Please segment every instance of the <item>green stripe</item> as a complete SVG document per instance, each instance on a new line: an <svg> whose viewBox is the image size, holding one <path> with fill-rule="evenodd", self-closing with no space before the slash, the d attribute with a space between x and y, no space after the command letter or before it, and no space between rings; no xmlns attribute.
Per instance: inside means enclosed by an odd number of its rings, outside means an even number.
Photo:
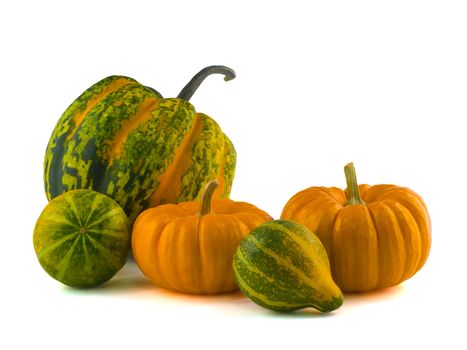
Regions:
<svg viewBox="0 0 467 350"><path fill-rule="evenodd" d="M94 135L91 145L85 147L96 149L92 159L88 160L80 155L87 152L83 149L77 149L70 146L70 157L63 159L69 168L80 169L77 176L64 177L68 187L76 187L78 179L86 176L91 173L85 182L85 187L91 187L112 197L124 208L128 216L133 220L137 214L147 207L150 196L158 187L157 177L165 171L172 162L175 151L191 128L194 117L194 109L188 102L174 99L166 99L161 101L158 108L152 111L152 117L129 134L118 158L114 159L111 166L105 165L107 161L99 156L97 150L106 148L104 144L105 140L112 139L114 134L103 136L95 135L91 128L118 130L118 126L123 117L115 117L120 114L114 112L113 116L115 126L109 125L90 125L89 130L85 128L86 124L83 121L81 133ZM125 118L129 118L138 109L133 107L130 112L124 112ZM92 168L94 163L97 177L93 180ZM99 119L105 119L106 112L99 112ZM88 141L82 140L81 144L87 145Z"/></svg>
<svg viewBox="0 0 467 350"><path fill-rule="evenodd" d="M69 262L72 257L74 253L75 248L80 241L80 236L78 235L76 239L74 241L72 245L67 251L65 255L60 261L57 266L58 273L57 278L58 280L64 279L65 273L66 275L67 270L70 266Z"/></svg>
<svg viewBox="0 0 467 350"><path fill-rule="evenodd" d="M104 197L98 196L95 195L91 197L91 193L89 198L88 203L91 203L90 207L87 212L87 214L84 220L84 226L87 228L96 223L96 221L101 219L102 217L99 207L102 206ZM92 194L95 192L91 192Z"/></svg>
<svg viewBox="0 0 467 350"><path fill-rule="evenodd" d="M254 263L253 259L247 259L240 248L237 252L234 262L234 266L238 273L247 284L257 292L263 293L267 292L269 300L278 301L286 301L290 303L305 305L310 299L310 295L313 291L309 287L303 286L299 287L289 281L288 283L281 279L275 279L268 273L263 272L258 265ZM297 288L290 288L295 285Z"/></svg>
<svg viewBox="0 0 467 350"><path fill-rule="evenodd" d="M91 188L103 193L110 194L111 190L115 190L113 182L121 178L122 169L126 171L132 171L136 164L127 164L131 162L122 162L109 169L107 153L111 141L119 131L122 122L129 119L137 113L141 104L148 99L157 97L153 91L139 84L135 83L126 85L108 95L91 108L72 138L68 141L63 140L62 134L72 127L73 109L70 116L61 120L58 125L49 145L46 156L46 167L45 172L46 186L49 191L49 197L53 197L65 191L78 188ZM126 204L127 197L117 198L122 207ZM58 160L53 164L50 159L54 157L57 153ZM90 97L86 97L86 104L88 99L93 97L101 91L97 91ZM140 141L140 147L147 149L147 145ZM131 155L126 159L133 159ZM124 182L121 186L127 186ZM58 173L53 175L52 171Z"/></svg>
<svg viewBox="0 0 467 350"><path fill-rule="evenodd" d="M244 266L253 273L257 274L263 279L270 283L274 283L275 281L274 279L267 274L266 274L258 268L258 266L253 265L251 262L246 259L241 249L238 249L237 251L236 258L243 264L238 264L238 266Z"/></svg>
<svg viewBox="0 0 467 350"><path fill-rule="evenodd" d="M194 121L195 111L192 105L185 101L176 99L165 99L160 102L159 109L152 111L152 119L139 129L130 134L124 146L124 150L120 158L115 161L109 171L109 176L114 179L110 195L114 198L120 199L120 203L127 213L131 222L135 219L137 214L148 207L151 195L155 192L159 185L157 177L165 172L172 163L176 152L182 142L185 135L191 130ZM120 169L128 169L127 173L122 174Z"/></svg>
<svg viewBox="0 0 467 350"><path fill-rule="evenodd" d="M287 255L283 258L271 250L265 247L250 235L249 238L240 245L240 250L244 255L249 257L250 263L255 266L261 266L261 270L264 274L268 275L275 281L277 285L281 286L290 291L286 298L293 300L295 299L302 300L302 296L307 301L315 292L314 286L310 281L308 277L302 271L287 260ZM278 298L281 298L282 292L275 291L273 286L263 287L273 294L278 293ZM264 281L257 283L257 288L263 289L262 284ZM256 277L252 276L253 280Z"/></svg>
<svg viewBox="0 0 467 350"><path fill-rule="evenodd" d="M44 225L51 226L56 226L67 227L72 230L73 229L79 229L79 226L74 223L64 216L62 212L60 212L53 216L53 219L49 218L42 218L41 221Z"/></svg>
<svg viewBox="0 0 467 350"><path fill-rule="evenodd" d="M38 258L42 258L45 254L47 254L51 252L62 245L66 242L74 238L76 238L79 233L80 232L76 231L68 234L55 241L51 244L46 246L37 252Z"/></svg>
<svg viewBox="0 0 467 350"><path fill-rule="evenodd" d="M86 242L87 240L87 235L84 235L82 241L81 239L82 245L83 254L84 260L84 269L86 273L91 274L92 274L92 266L90 258L90 255L88 251Z"/></svg>
<svg viewBox="0 0 467 350"><path fill-rule="evenodd" d="M105 171L109 160L107 154L110 146L109 142L115 138L123 121L128 120L138 112L141 104L149 98L153 98L152 94L139 84L129 84L110 94L100 101L91 109L83 120L73 137L68 143L63 158L62 166L63 174L62 180L65 188L93 188L103 193L108 184L105 177L101 172Z"/></svg>
<svg viewBox="0 0 467 350"><path fill-rule="evenodd" d="M287 246L290 245L294 247L290 248L292 252L303 252L299 255L309 263L315 265L326 266L330 271L329 261L327 258L326 250L317 236L303 226L298 226L284 220L277 220L269 223L268 227L281 233L281 237L283 240L283 245ZM306 273L312 273L312 269L306 269ZM305 266L299 261L300 266Z"/></svg>
<svg viewBox="0 0 467 350"><path fill-rule="evenodd" d="M247 283L243 280L240 274L237 274L236 277L238 283L241 287L243 292L251 299L258 304L270 309L273 309L279 311L290 311L298 309L305 307L303 304L293 304L283 301L277 301L268 299L264 294L257 293L254 289L249 287Z"/></svg>
<svg viewBox="0 0 467 350"><path fill-rule="evenodd" d="M63 116L64 120L62 122L68 121L74 117L76 113L85 110L88 104L88 102L103 92L107 88L111 85L116 81L121 79L126 80L130 83L134 83L138 84L134 79L127 77L123 76L113 75L105 78L94 84L86 90L68 107ZM65 125L65 123L62 124Z"/></svg>
<svg viewBox="0 0 467 350"><path fill-rule="evenodd" d="M315 286L314 281L309 278L301 268L303 268L303 264L298 267L292 258L298 258L298 254L291 255L289 254L284 257L280 255L274 251L268 248L259 241L254 237L252 236L250 240L254 243L259 250L276 260L277 265L281 266L285 268L292 274L296 276L297 281L301 281L302 283L306 284L312 288L316 287Z"/></svg>
<svg viewBox="0 0 467 350"><path fill-rule="evenodd" d="M103 225L102 226L103 223L107 224L111 219L116 217L120 215L122 215L122 211L120 207L117 207L105 213L104 211L104 214L100 214L102 212L102 210L94 212L101 215L95 215L92 217L90 217L89 221L86 225L87 229L91 229L97 227L96 230L100 229Z"/></svg>
<svg viewBox="0 0 467 350"><path fill-rule="evenodd" d="M87 229L87 233L93 235L93 237L95 236L96 240L98 235L103 235L113 237L122 240L128 232L128 230L120 228L101 228L97 229Z"/></svg>
<svg viewBox="0 0 467 350"><path fill-rule="evenodd" d="M102 254L105 262L110 264L113 268L118 269L122 266L121 260L115 257L111 250L110 250L102 244L96 239L89 235L86 235L86 239L88 239L98 251Z"/></svg>
<svg viewBox="0 0 467 350"><path fill-rule="evenodd" d="M200 197L204 188L209 181L218 177L223 163L224 141L224 136L218 124L210 117L202 113L198 113L202 127L201 131L192 147L192 165L182 176L182 182L177 202L189 201Z"/></svg>
<svg viewBox="0 0 467 350"><path fill-rule="evenodd" d="M233 144L228 137L224 133L224 163L223 172L225 187L224 191L221 198L229 198L230 194L236 167L236 151Z"/></svg>
<svg viewBox="0 0 467 350"><path fill-rule="evenodd" d="M68 221L73 222L79 227L83 227L83 219L74 197L70 196L65 196L60 199L64 201L68 204L65 208L64 206L63 214L64 212L64 217L68 219Z"/></svg>
<svg viewBox="0 0 467 350"><path fill-rule="evenodd" d="M127 81L131 84L138 84L134 79L121 76L112 76L105 78L93 85L81 94L67 109L63 114L57 123L48 144L44 164L44 180L46 193L49 200L69 189L63 182L62 178L64 175L63 162L63 158L66 154L68 145L65 140L74 129L73 119L76 114L85 110L90 100L96 97L117 80L122 79Z"/></svg>

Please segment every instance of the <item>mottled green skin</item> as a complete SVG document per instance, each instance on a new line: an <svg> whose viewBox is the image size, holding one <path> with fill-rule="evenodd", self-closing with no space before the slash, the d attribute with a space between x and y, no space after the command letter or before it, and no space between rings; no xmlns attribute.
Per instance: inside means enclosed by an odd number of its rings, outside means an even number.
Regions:
<svg viewBox="0 0 467 350"><path fill-rule="evenodd" d="M33 237L34 250L41 265L48 274L55 279L67 285L75 287L93 287L105 282L114 276L124 265L130 250L130 224L126 215L119 205L109 197L94 191L82 189L70 191L51 200L41 214L36 224Z"/></svg>
<svg viewBox="0 0 467 350"><path fill-rule="evenodd" d="M194 162L192 167L187 170L182 176L182 184L180 193L177 202L190 201L196 199L201 199L204 188L209 181L217 178L222 170L222 166L224 166L224 173L227 173L226 181L229 185L224 192L223 197L228 198L235 168L235 151L232 144L224 134L218 124L210 117L201 113L197 113L203 126L197 142L192 146L192 158ZM223 159L226 154L228 158L225 165L223 163Z"/></svg>
<svg viewBox="0 0 467 350"><path fill-rule="evenodd" d="M341 306L343 302L343 295L330 277L329 262L324 248L318 238L303 226L290 221L276 220L264 224L255 229L238 246L233 262L234 276L241 291L254 302L263 307L276 311L292 311L308 307L313 307L323 312L329 312Z"/></svg>
<svg viewBox="0 0 467 350"><path fill-rule="evenodd" d="M192 128L196 115L195 109L189 102L174 98L163 99L157 91L142 85L130 78L113 76L104 79L89 88L66 110L56 125L47 148L44 164L44 179L47 198L51 199L69 190L81 188L92 189L108 195L117 201L125 211L132 223L140 212L152 205L151 196L160 185L158 178L172 164L175 152ZM201 136L193 146L192 153L193 166L182 175L180 193L178 198L161 199L159 204L197 199L201 195L202 189L208 181L218 177L223 167L226 186L222 197L229 197L235 169L236 157L232 144L222 132L216 122L207 116L201 114L203 131ZM118 152L118 156L110 159L109 153L123 123L131 119L148 99L155 99L160 101L149 108L150 117L129 133ZM88 104L91 100L123 78L127 83L105 96L94 105ZM81 123L75 126L73 117L81 113L85 114ZM214 156L222 151L228 162L222 162L222 158Z"/></svg>
<svg viewBox="0 0 467 350"><path fill-rule="evenodd" d="M233 144L228 137L224 134L223 136L224 140L224 152L225 162L223 168L223 175L225 179L225 187L224 192L222 196L224 198L228 198L230 194L235 172L236 164L236 152Z"/></svg>

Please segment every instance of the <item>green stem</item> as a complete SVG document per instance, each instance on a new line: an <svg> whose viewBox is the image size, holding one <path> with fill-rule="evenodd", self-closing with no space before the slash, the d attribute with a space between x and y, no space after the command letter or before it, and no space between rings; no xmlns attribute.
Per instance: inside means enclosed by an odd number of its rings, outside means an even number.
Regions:
<svg viewBox="0 0 467 350"><path fill-rule="evenodd" d="M224 80L227 81L231 80L235 78L235 72L231 69L225 66L213 65L214 66L209 66L203 69L192 78L179 94L177 98L189 101L197 89L207 76L214 74L221 74L225 75Z"/></svg>
<svg viewBox="0 0 467 350"><path fill-rule="evenodd" d="M357 181L356 172L353 163L348 163L344 168L345 175L347 184L348 195L348 199L345 204L345 206L352 205L365 204L360 195L359 189Z"/></svg>
<svg viewBox="0 0 467 350"><path fill-rule="evenodd" d="M212 209L211 205L212 199L214 192L219 185L218 181L216 180L212 180L205 186L201 201L200 213L198 215L203 216L211 213Z"/></svg>

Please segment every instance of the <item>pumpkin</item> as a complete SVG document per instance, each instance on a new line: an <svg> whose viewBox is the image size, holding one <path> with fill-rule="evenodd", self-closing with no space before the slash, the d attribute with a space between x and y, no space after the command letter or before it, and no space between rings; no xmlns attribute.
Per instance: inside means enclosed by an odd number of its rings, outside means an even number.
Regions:
<svg viewBox="0 0 467 350"><path fill-rule="evenodd" d="M130 250L130 225L128 219L123 210L116 202L109 197L94 191L83 189L70 191L58 196L49 202L40 215L35 227L33 237L33 244L39 262L45 271L53 278L67 285L75 287L92 287L105 282L114 276L124 265Z"/></svg>
<svg viewBox="0 0 467 350"><path fill-rule="evenodd" d="M431 225L427 207L420 196L408 188L392 185L358 185L354 166L351 162L345 168L347 187L346 191L333 187L311 187L294 195L284 207L281 218L295 221L304 225L317 234L325 247L330 260L332 275L338 286L345 292L366 291L393 286L405 281L419 271L428 258L431 244Z"/></svg>
<svg viewBox="0 0 467 350"><path fill-rule="evenodd" d="M340 307L343 303L343 295L331 277L329 262L325 249L317 236L302 225L291 221L281 220L267 222L257 227L246 237L240 242L234 257L233 266L235 279L241 291L254 302L263 307L276 311L292 311L308 307L312 307L324 312L330 312Z"/></svg>
<svg viewBox="0 0 467 350"><path fill-rule="evenodd" d="M232 259L238 244L254 228L271 218L267 213L246 202L236 202L229 199L212 200L212 195L218 184L216 180L208 182L203 195L201 201L191 201L175 204L167 204L145 210L139 215L134 224L132 234L132 245L133 257L141 270L155 285L168 289L184 293L203 294L217 294L231 292L238 289L233 277L232 264Z"/></svg>
<svg viewBox="0 0 467 350"><path fill-rule="evenodd" d="M214 177L221 183L215 194L216 199L229 197L235 169L236 155L233 145L215 121L205 114L197 113L193 105L188 102L194 92L204 79L211 74L225 74L225 80L233 79L236 75L229 67L211 66L200 71L186 86L177 98L164 98L155 90L139 83L132 78L121 76L109 76L89 88L69 106L56 125L47 147L44 164L44 179L46 195L49 200L71 189L92 189L110 196L123 208L132 223L141 210L161 204L199 199L204 185Z"/></svg>

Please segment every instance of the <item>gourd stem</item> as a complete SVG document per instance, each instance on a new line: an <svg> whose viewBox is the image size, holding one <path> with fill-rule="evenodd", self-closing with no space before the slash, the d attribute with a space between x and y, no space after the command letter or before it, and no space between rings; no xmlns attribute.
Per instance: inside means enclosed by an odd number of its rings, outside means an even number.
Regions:
<svg viewBox="0 0 467 350"><path fill-rule="evenodd" d="M212 180L205 186L201 201L200 214L198 215L203 216L211 213L212 208L211 205L212 199L214 192L219 185L218 181L216 180Z"/></svg>
<svg viewBox="0 0 467 350"><path fill-rule="evenodd" d="M353 163L348 163L344 168L345 175L347 184L348 195L348 199L344 206L361 204L365 204L360 195L359 189L357 181L356 172Z"/></svg>
<svg viewBox="0 0 467 350"><path fill-rule="evenodd" d="M234 79L236 75L234 71L230 68L224 66L216 65L212 65L214 66L209 66L203 69L195 75L181 91L177 97L186 101L189 101L197 89L207 76L214 74L222 74L225 76L223 80L228 81Z"/></svg>

